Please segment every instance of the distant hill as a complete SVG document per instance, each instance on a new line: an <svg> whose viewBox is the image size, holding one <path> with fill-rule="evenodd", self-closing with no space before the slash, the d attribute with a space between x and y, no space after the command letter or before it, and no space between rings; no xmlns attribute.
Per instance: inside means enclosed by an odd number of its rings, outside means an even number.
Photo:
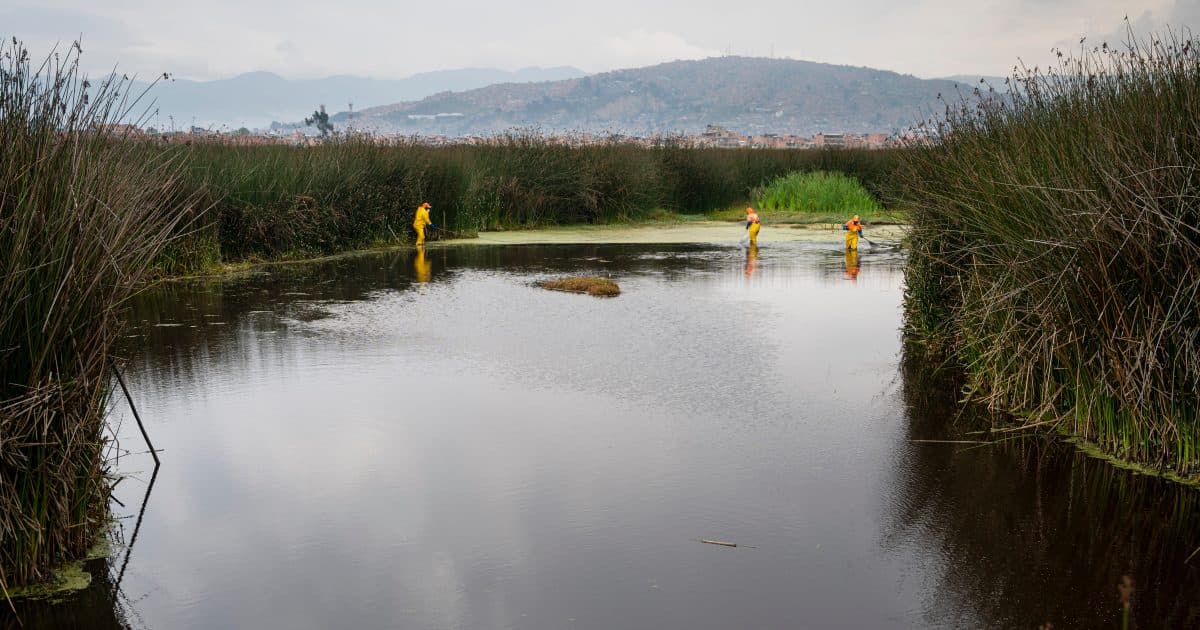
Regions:
<svg viewBox="0 0 1200 630"><path fill-rule="evenodd" d="M719 124L743 133L793 133L889 131L904 129L938 108L936 98L939 93L953 94L961 84L947 80L927 80L887 71L782 59L724 57L693 61L679 61L564 80L521 84L507 83L459 92L443 92L426 98L360 110L355 116L354 127L392 132L460 135L498 132L515 127L536 127L546 131L577 131L646 134L657 132L700 132L708 124ZM338 114L333 121L345 125L345 114Z"/></svg>
<svg viewBox="0 0 1200 630"><path fill-rule="evenodd" d="M583 76L583 71L569 67L529 68L513 71L484 68L473 68L428 72L396 80L384 80L344 76L307 80L289 80L268 72L246 73L229 79L209 81L174 80L161 82L152 89L144 105L152 98L159 115L151 114L148 124L169 129L173 115L176 129L185 129L194 122L200 127L265 127L273 121L295 121L311 113L322 103L332 112L346 109L348 103L353 102L356 108L418 99L449 90L468 90L493 84L559 80ZM139 93L146 84L137 84L135 88Z"/></svg>

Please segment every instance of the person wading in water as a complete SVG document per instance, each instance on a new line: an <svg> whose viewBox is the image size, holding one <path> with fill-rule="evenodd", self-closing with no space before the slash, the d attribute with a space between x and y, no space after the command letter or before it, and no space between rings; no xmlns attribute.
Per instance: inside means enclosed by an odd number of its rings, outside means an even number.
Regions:
<svg viewBox="0 0 1200 630"><path fill-rule="evenodd" d="M752 207L746 207L746 228L749 233L749 243L751 247L757 247L757 237L761 228L760 219L758 215Z"/></svg>
<svg viewBox="0 0 1200 630"><path fill-rule="evenodd" d="M429 211L431 205L427 202L423 202L416 210L414 220L412 225L417 234L417 239L414 245L423 246L425 242L425 229L427 226L434 227L430 218Z"/></svg>
<svg viewBox="0 0 1200 630"><path fill-rule="evenodd" d="M862 231L862 224L858 215L855 215L852 219L846 222L843 226L843 230L847 231L845 238L845 249L855 251L858 249L858 241Z"/></svg>

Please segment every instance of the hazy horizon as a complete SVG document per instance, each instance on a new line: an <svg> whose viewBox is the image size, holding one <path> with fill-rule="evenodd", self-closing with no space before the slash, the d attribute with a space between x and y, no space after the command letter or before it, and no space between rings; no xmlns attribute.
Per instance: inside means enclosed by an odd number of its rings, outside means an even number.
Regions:
<svg viewBox="0 0 1200 630"><path fill-rule="evenodd" d="M112 69L149 78L168 71L176 78L203 81L225 79L250 72L269 72L291 80L345 76L389 80L442 70L574 67L589 73L727 55L781 58L882 69L925 78L1008 75L1017 60L1045 65L1052 47L1073 48L1084 35L1092 41L1119 41L1125 33L1124 15L1137 32L1200 25L1200 3L1187 0L989 0L964 4L948 0L864 0L852 3L746 2L735 8L709 0L693 4L672 0L648 8L627 0L576 8L539 0L511 8L468 0L461 6L425 5L401 7L375 0L348 0L333 7L308 0L293 2L285 13L264 2L215 0L205 3L159 3L148 13L140 2L112 0L101 14L79 0L51 1L0 8L1 35L24 41L35 58L48 54L57 42L63 49L82 34L84 68L94 74Z"/></svg>

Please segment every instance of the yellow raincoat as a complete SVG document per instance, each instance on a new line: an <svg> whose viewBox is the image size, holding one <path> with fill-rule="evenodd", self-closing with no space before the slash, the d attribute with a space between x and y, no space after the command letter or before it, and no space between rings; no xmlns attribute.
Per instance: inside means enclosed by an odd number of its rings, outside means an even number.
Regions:
<svg viewBox="0 0 1200 630"><path fill-rule="evenodd" d="M845 245L846 249L856 251L858 248L858 240L863 226L857 215L847 222L844 227L847 231L845 238Z"/></svg>
<svg viewBox="0 0 1200 630"><path fill-rule="evenodd" d="M423 245L425 241L425 227L432 224L428 210L429 204L423 204L416 209L413 225L414 230L417 232L417 239L415 244L419 246Z"/></svg>
<svg viewBox="0 0 1200 630"><path fill-rule="evenodd" d="M753 247L757 247L757 237L761 228L760 220L758 214L751 208L746 208L747 214L746 220L749 222L748 228L750 245Z"/></svg>

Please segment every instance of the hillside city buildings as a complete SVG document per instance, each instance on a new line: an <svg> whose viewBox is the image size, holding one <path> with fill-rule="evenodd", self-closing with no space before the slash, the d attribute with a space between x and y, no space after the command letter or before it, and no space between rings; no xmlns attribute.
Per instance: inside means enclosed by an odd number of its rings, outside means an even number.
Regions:
<svg viewBox="0 0 1200 630"><path fill-rule="evenodd" d="M775 134L742 134L719 125L708 125L703 133L695 134L659 134L640 136L623 134L569 133L535 133L550 143L577 146L620 143L651 147L671 143L680 143L696 147L763 149L801 149L824 148L881 149L897 145L903 138L889 133L820 133L810 136ZM234 131L216 130L193 127L187 132L162 133L152 128L143 129L130 125L115 125L109 131L123 136L174 142L207 142L231 145L281 145L314 146L326 141L305 129L274 129L267 131L251 131L244 129ZM514 135L525 135L536 132L517 129L510 132L491 135L408 135L354 130L336 130L334 137L340 139L355 139L383 144L404 143L417 143L435 146L464 145L482 145L499 143Z"/></svg>

